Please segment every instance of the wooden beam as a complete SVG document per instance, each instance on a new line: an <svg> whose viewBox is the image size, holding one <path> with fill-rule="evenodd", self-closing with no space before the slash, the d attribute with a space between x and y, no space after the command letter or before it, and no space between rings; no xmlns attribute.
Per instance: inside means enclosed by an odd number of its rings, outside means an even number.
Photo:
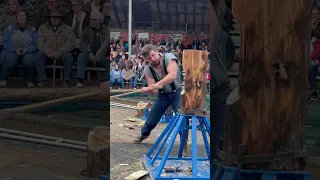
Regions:
<svg viewBox="0 0 320 180"><path fill-rule="evenodd" d="M111 0L111 5L116 17L116 18L118 22L119 27L121 30L121 23L117 12L116 7L113 0L112 2Z"/></svg>
<svg viewBox="0 0 320 180"><path fill-rule="evenodd" d="M205 11L206 3L203 3L202 17L201 30L203 33L204 31L204 23Z"/></svg>
<svg viewBox="0 0 320 180"><path fill-rule="evenodd" d="M162 31L162 22L160 10L159 0L156 0L157 4L158 16L159 16L160 26L160 31Z"/></svg>
<svg viewBox="0 0 320 180"><path fill-rule="evenodd" d="M241 40L239 59L240 59L239 86L239 100L231 101L230 106L234 105L238 102L239 110L239 119L233 119L238 125L227 122L227 129L229 129L228 124L235 127L232 131L225 131L225 137L224 144L232 144L232 146L224 146L223 150L235 154L235 149L240 143L247 146L245 153L247 155L259 155L285 152L300 151L304 149L303 139L306 120L307 80L307 63L309 60L308 44L310 43L310 17L311 2L299 0L282 1L260 0L243 0L241 1L233 1L233 15L241 24L240 28ZM254 163L243 166L246 168L272 170L288 170L293 171L305 169L305 158L289 158L289 160L278 160L271 162ZM238 133L238 138L232 138L233 133ZM282 68L282 64L287 65ZM234 107L232 112L236 112Z"/></svg>
<svg viewBox="0 0 320 180"><path fill-rule="evenodd" d="M175 0L175 9L176 23L176 31L179 31L179 18L178 18L180 14L179 12L178 14L178 2L179 1Z"/></svg>
<svg viewBox="0 0 320 180"><path fill-rule="evenodd" d="M125 18L126 23L128 24L128 20L127 15L129 15L125 13L128 13L128 9L125 9L123 4L123 0L119 0L122 10L123 14Z"/></svg>
<svg viewBox="0 0 320 180"><path fill-rule="evenodd" d="M195 14L196 16L195 10L196 12L196 0L194 0L193 3L193 9L194 7L193 14L193 33L197 32L196 31L195 26L196 28L195 21L196 21L195 18L196 20Z"/></svg>
<svg viewBox="0 0 320 180"><path fill-rule="evenodd" d="M170 19L171 15L169 10L169 6L167 1L166 3L167 12L168 26L168 30L170 33L171 29L171 17Z"/></svg>

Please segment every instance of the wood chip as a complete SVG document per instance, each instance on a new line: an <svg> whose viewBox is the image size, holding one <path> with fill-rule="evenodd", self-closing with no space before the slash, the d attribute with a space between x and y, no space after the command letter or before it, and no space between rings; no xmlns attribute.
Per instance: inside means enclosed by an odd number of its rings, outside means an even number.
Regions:
<svg viewBox="0 0 320 180"><path fill-rule="evenodd" d="M140 170L131 174L124 179L128 180L137 180L149 174L148 173L148 172L144 170Z"/></svg>

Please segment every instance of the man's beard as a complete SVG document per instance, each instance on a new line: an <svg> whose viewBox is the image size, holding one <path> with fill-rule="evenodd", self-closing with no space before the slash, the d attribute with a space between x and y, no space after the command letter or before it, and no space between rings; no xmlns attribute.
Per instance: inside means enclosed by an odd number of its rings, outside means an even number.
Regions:
<svg viewBox="0 0 320 180"><path fill-rule="evenodd" d="M159 60L152 62L152 66L156 67L160 65L160 60Z"/></svg>

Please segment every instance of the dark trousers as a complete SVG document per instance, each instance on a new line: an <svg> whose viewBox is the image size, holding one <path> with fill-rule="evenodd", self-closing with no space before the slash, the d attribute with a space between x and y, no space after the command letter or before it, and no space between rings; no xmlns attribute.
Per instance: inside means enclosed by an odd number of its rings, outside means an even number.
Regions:
<svg viewBox="0 0 320 180"><path fill-rule="evenodd" d="M144 136L149 136L151 132L156 126L167 109L170 105L171 105L174 112L178 112L179 104L180 106L181 89L175 92L169 93L159 93L155 101L152 105L152 107L149 113L148 114L147 119L144 125L141 130L141 135Z"/></svg>
<svg viewBox="0 0 320 180"><path fill-rule="evenodd" d="M227 106L226 101L228 96L231 92L232 90L229 85L226 85L222 87L215 90L211 90L210 93L211 98L210 99L210 133L211 131L210 138L211 145L210 148L210 156L211 172L213 172L214 168L213 163L216 158L217 160L217 153L218 143L219 139L223 137L224 135L224 129L225 121L227 117ZM211 176L213 175L212 173Z"/></svg>
<svg viewBox="0 0 320 180"><path fill-rule="evenodd" d="M317 78L316 80L318 69L318 65L310 65L309 68L309 81L311 88L312 91L316 91L317 89Z"/></svg>

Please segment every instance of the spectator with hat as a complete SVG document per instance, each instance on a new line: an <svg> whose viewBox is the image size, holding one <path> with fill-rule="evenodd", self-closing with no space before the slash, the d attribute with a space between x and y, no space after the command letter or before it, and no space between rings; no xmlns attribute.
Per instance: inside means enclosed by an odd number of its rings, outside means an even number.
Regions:
<svg viewBox="0 0 320 180"><path fill-rule="evenodd" d="M68 83L72 76L73 58L71 53L75 47L76 43L76 38L74 33L71 27L65 24L64 23L63 15L59 9L53 9L48 16L48 22L43 25L39 27L37 46L39 50L35 55L35 65L38 76L39 83L38 86L43 86L43 84L47 79L45 69L47 59L57 60L57 63L61 63L61 59L64 67L64 86L68 86Z"/></svg>

